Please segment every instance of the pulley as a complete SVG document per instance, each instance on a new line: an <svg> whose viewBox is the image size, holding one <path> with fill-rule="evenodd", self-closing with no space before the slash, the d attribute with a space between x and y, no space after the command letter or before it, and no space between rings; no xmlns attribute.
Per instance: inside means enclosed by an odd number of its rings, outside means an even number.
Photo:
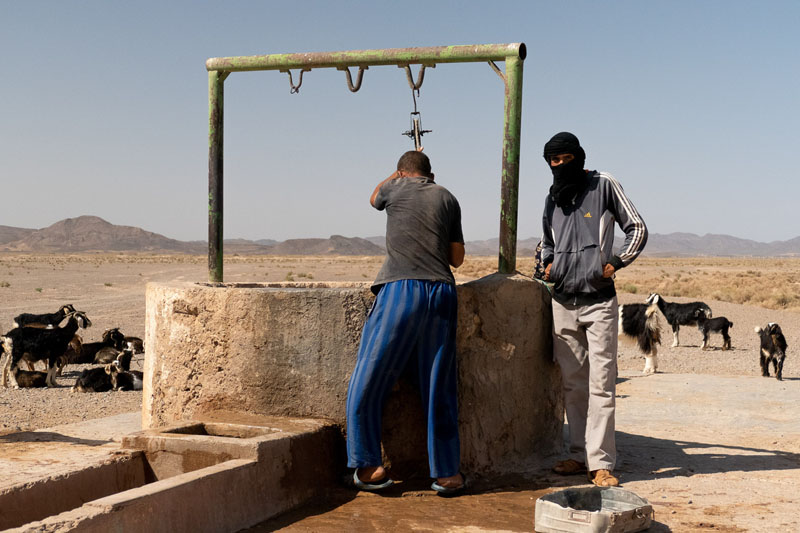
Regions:
<svg viewBox="0 0 800 533"><path fill-rule="evenodd" d="M413 139L416 151L421 149L422 144L421 139L424 134L432 132L432 130L423 130L421 124L421 115L417 109L416 96L419 96L419 88L412 88L412 96L414 104L414 111L410 113L411 126L411 130L401 133Z"/></svg>

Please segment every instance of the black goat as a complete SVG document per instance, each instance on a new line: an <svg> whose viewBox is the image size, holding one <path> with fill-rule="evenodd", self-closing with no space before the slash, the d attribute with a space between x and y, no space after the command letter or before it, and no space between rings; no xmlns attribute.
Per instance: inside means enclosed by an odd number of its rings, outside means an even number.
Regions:
<svg viewBox="0 0 800 533"><path fill-rule="evenodd" d="M121 354L120 358L111 364L106 366L106 371L110 376L113 390L142 390L143 386L143 373L140 371L132 371L129 369L130 363L130 358L133 356L132 349L128 348ZM123 358L128 360L124 362Z"/></svg>
<svg viewBox="0 0 800 533"><path fill-rule="evenodd" d="M0 338L6 358L5 362L2 368L2 385L7 387L9 370L11 370L15 388L19 386L13 378L13 371L24 357L29 361L47 360L48 364L47 375L47 386L52 387L56 386L55 379L56 363L60 357L64 355L78 328L86 328L91 326L91 322L83 312L77 311L70 314L66 326L53 329L42 329L26 327L15 328Z"/></svg>
<svg viewBox="0 0 800 533"><path fill-rule="evenodd" d="M14 318L14 327L16 328L37 325L52 329L58 326L67 315L76 311L72 304L67 304L62 306L59 310L53 313L37 314L23 313Z"/></svg>
<svg viewBox="0 0 800 533"><path fill-rule="evenodd" d="M26 371L22 370L18 367L15 367L12 372L17 383L20 388L39 388L47 386L47 373L39 371Z"/></svg>
<svg viewBox="0 0 800 533"><path fill-rule="evenodd" d="M103 333L102 341L98 342L86 343L82 345L80 354L78 358L75 362L79 364L91 364L104 362L107 357L105 354L98 359L98 354L106 348L111 348L116 351L111 359L113 361L125 345L124 340L124 336L116 327Z"/></svg>
<svg viewBox="0 0 800 533"><path fill-rule="evenodd" d="M652 304L631 303L620 306L619 311L619 333L636 340L640 351L645 355L645 362L644 373L655 373L657 369L657 346L661 341L661 331L657 315L657 307Z"/></svg>
<svg viewBox="0 0 800 533"><path fill-rule="evenodd" d="M63 369L66 364L76 364L80 358L83 343L81 335L76 334L70 342L66 351L57 361L57 368L56 375L61 377Z"/></svg>
<svg viewBox="0 0 800 533"><path fill-rule="evenodd" d="M96 354L94 358L94 364L108 364L114 362L120 356L122 352L114 347L106 346L99 350Z"/></svg>
<svg viewBox="0 0 800 533"><path fill-rule="evenodd" d="M115 364L118 364L119 368L124 371L130 371L130 369L132 358L134 352L130 347L122 351L115 362Z"/></svg>
<svg viewBox="0 0 800 533"><path fill-rule="evenodd" d="M119 338L119 335L122 335L123 343L115 342L114 347L121 351L126 345L132 349L134 353L144 353L143 342L141 338L133 336L126 336L120 333L119 328L112 328L104 332L102 337L103 341L109 340L113 337L115 340Z"/></svg>
<svg viewBox="0 0 800 533"><path fill-rule="evenodd" d="M107 367L97 367L88 369L84 369L74 385L71 391L82 392L106 392L113 389L110 373Z"/></svg>
<svg viewBox="0 0 800 533"><path fill-rule="evenodd" d="M674 340L672 346L674 347L679 346L679 330L681 325L696 325L697 321L698 311L701 311L707 319L712 318L712 313L710 307L703 302L679 303L673 303L665 301L659 294L653 293L647 298L646 303L651 304L656 304L672 328Z"/></svg>
<svg viewBox="0 0 800 533"><path fill-rule="evenodd" d="M759 335L761 344L760 349L760 364L762 372L762 376L769 377L769 365L772 361L774 368L775 376L778 380L782 380L782 372L787 346L786 340L778 323L768 323L765 328L757 327L754 329Z"/></svg>
<svg viewBox="0 0 800 533"><path fill-rule="evenodd" d="M698 310L696 313L698 329L700 330L703 336L703 340L702 349L706 351L709 347L709 339L712 332L721 334L723 338L722 350L731 350L731 339L729 335L729 328L733 328L733 323L725 317L706 318L704 311Z"/></svg>
<svg viewBox="0 0 800 533"><path fill-rule="evenodd" d="M125 341L135 354L144 353L144 348L143 341L141 338L133 336L125 336Z"/></svg>

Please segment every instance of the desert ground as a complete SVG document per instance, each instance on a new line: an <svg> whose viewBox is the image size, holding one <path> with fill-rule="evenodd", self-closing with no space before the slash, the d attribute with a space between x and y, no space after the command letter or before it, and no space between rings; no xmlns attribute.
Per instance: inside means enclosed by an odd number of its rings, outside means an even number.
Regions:
<svg viewBox="0 0 800 533"><path fill-rule="evenodd" d="M629 426L620 431L622 445L646 455L650 446L665 458L671 453L669 472L654 468L645 475L636 474L652 459L629 454L618 469L634 489L655 501L660 526L653 531L788 531L800 526L797 518L754 524L734 516L739 509L714 488L718 482L741 488L741 504L757 501L754 514L791 513L792 496L800 486L800 434L777 423L796 412L800 366L794 348L800 340L800 259L728 258L643 258L617 274L620 303L644 301L650 292L658 292L669 301L703 300L711 306L715 316L725 316L732 321L733 350L721 351L721 337L712 337L712 350L700 351L701 335L695 328L682 328L680 347L672 347L672 331L662 318L663 342L659 352L659 375L647 377L640 376L645 362L631 343L620 343L620 423L654 426L643 444ZM89 315L94 327L81 332L85 342L97 341L105 329L118 326L126 335L144 336L146 283L208 280L206 256L98 254L0 254L0 331L11 330L13 317L22 312L51 312L68 302ZM140 410L142 392L73 393L69 390L82 367L67 367L54 389L0 389L0 435ZM278 256L226 256L224 281L371 281L383 263L380 257ZM739 475L721 474L706 464L694 462L677 440L720 443L734 457L746 449L765 456L781 455L774 486L762 476L772 476L769 458L760 470L745 460L745 468L732 459L729 464ZM532 515L532 501L548 487L566 486L563 479L545 477L535 482L512 482L517 501L489 492L463 509L452 503L449 512L463 521L477 514L468 507L488 505L510 513L529 508ZM777 321L782 326L789 346L783 382L759 377L758 340L753 328ZM297 515L258 530L335 531L344 524L334 521L338 515L372 517L363 526L381 528L380 507L370 504L348 512L352 497L343 495L340 510L325 514L333 522L308 525ZM497 259L492 257L471 257L456 272L457 282L465 282L496 271ZM532 529L529 516L523 520L498 520L493 530L523 531ZM627 408L632 398L657 410L658 415L648 418ZM668 401L676 396L697 404L695 409L685 413ZM531 275L532 258L519 258L517 267L523 274ZM692 500L701 488L707 491L709 505L702 507ZM737 424L763 416L766 422L736 428ZM748 410L722 416L726 405ZM747 468L763 474L757 482L747 476ZM449 530L484 531L488 529L467 528ZM141 355L133 365L141 368ZM778 506L770 509L764 499Z"/></svg>

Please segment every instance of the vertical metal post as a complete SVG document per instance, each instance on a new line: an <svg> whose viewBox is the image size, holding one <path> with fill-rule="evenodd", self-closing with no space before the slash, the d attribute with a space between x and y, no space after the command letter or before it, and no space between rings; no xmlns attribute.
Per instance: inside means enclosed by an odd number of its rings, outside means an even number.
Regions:
<svg viewBox="0 0 800 533"><path fill-rule="evenodd" d="M209 71L209 163L208 243L209 247L208 256L209 282L223 282L223 100L223 85L228 73L217 71Z"/></svg>
<svg viewBox="0 0 800 533"><path fill-rule="evenodd" d="M518 198L520 146L522 99L523 64L524 57L510 56L505 59L505 95L502 166L501 201L501 212L499 244L498 272L508 274L515 272L516 265Z"/></svg>

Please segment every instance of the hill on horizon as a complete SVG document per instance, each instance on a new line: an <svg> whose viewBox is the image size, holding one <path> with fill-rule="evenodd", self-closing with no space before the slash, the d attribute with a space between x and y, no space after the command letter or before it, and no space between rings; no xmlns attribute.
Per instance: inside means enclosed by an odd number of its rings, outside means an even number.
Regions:
<svg viewBox="0 0 800 533"><path fill-rule="evenodd" d="M86 215L59 221L43 229L18 228L0 225L0 251L13 252L66 253L87 252L136 252L206 254L208 250L207 241L180 241L136 227L116 225L96 216ZM800 256L800 236L786 241L759 242L727 235L711 234L700 235L678 232L667 234L651 233L643 256L739 256L784 257ZM362 238L333 235L328 238L289 239L281 242L266 238L254 241L246 239L225 239L223 248L226 253L284 255L383 255L385 251L385 237L379 236ZM499 246L497 238L479 241L467 241L466 250L469 255L497 255ZM538 237L517 240L517 254L522 257L532 256L539 241ZM616 236L617 245L622 242L622 236Z"/></svg>

